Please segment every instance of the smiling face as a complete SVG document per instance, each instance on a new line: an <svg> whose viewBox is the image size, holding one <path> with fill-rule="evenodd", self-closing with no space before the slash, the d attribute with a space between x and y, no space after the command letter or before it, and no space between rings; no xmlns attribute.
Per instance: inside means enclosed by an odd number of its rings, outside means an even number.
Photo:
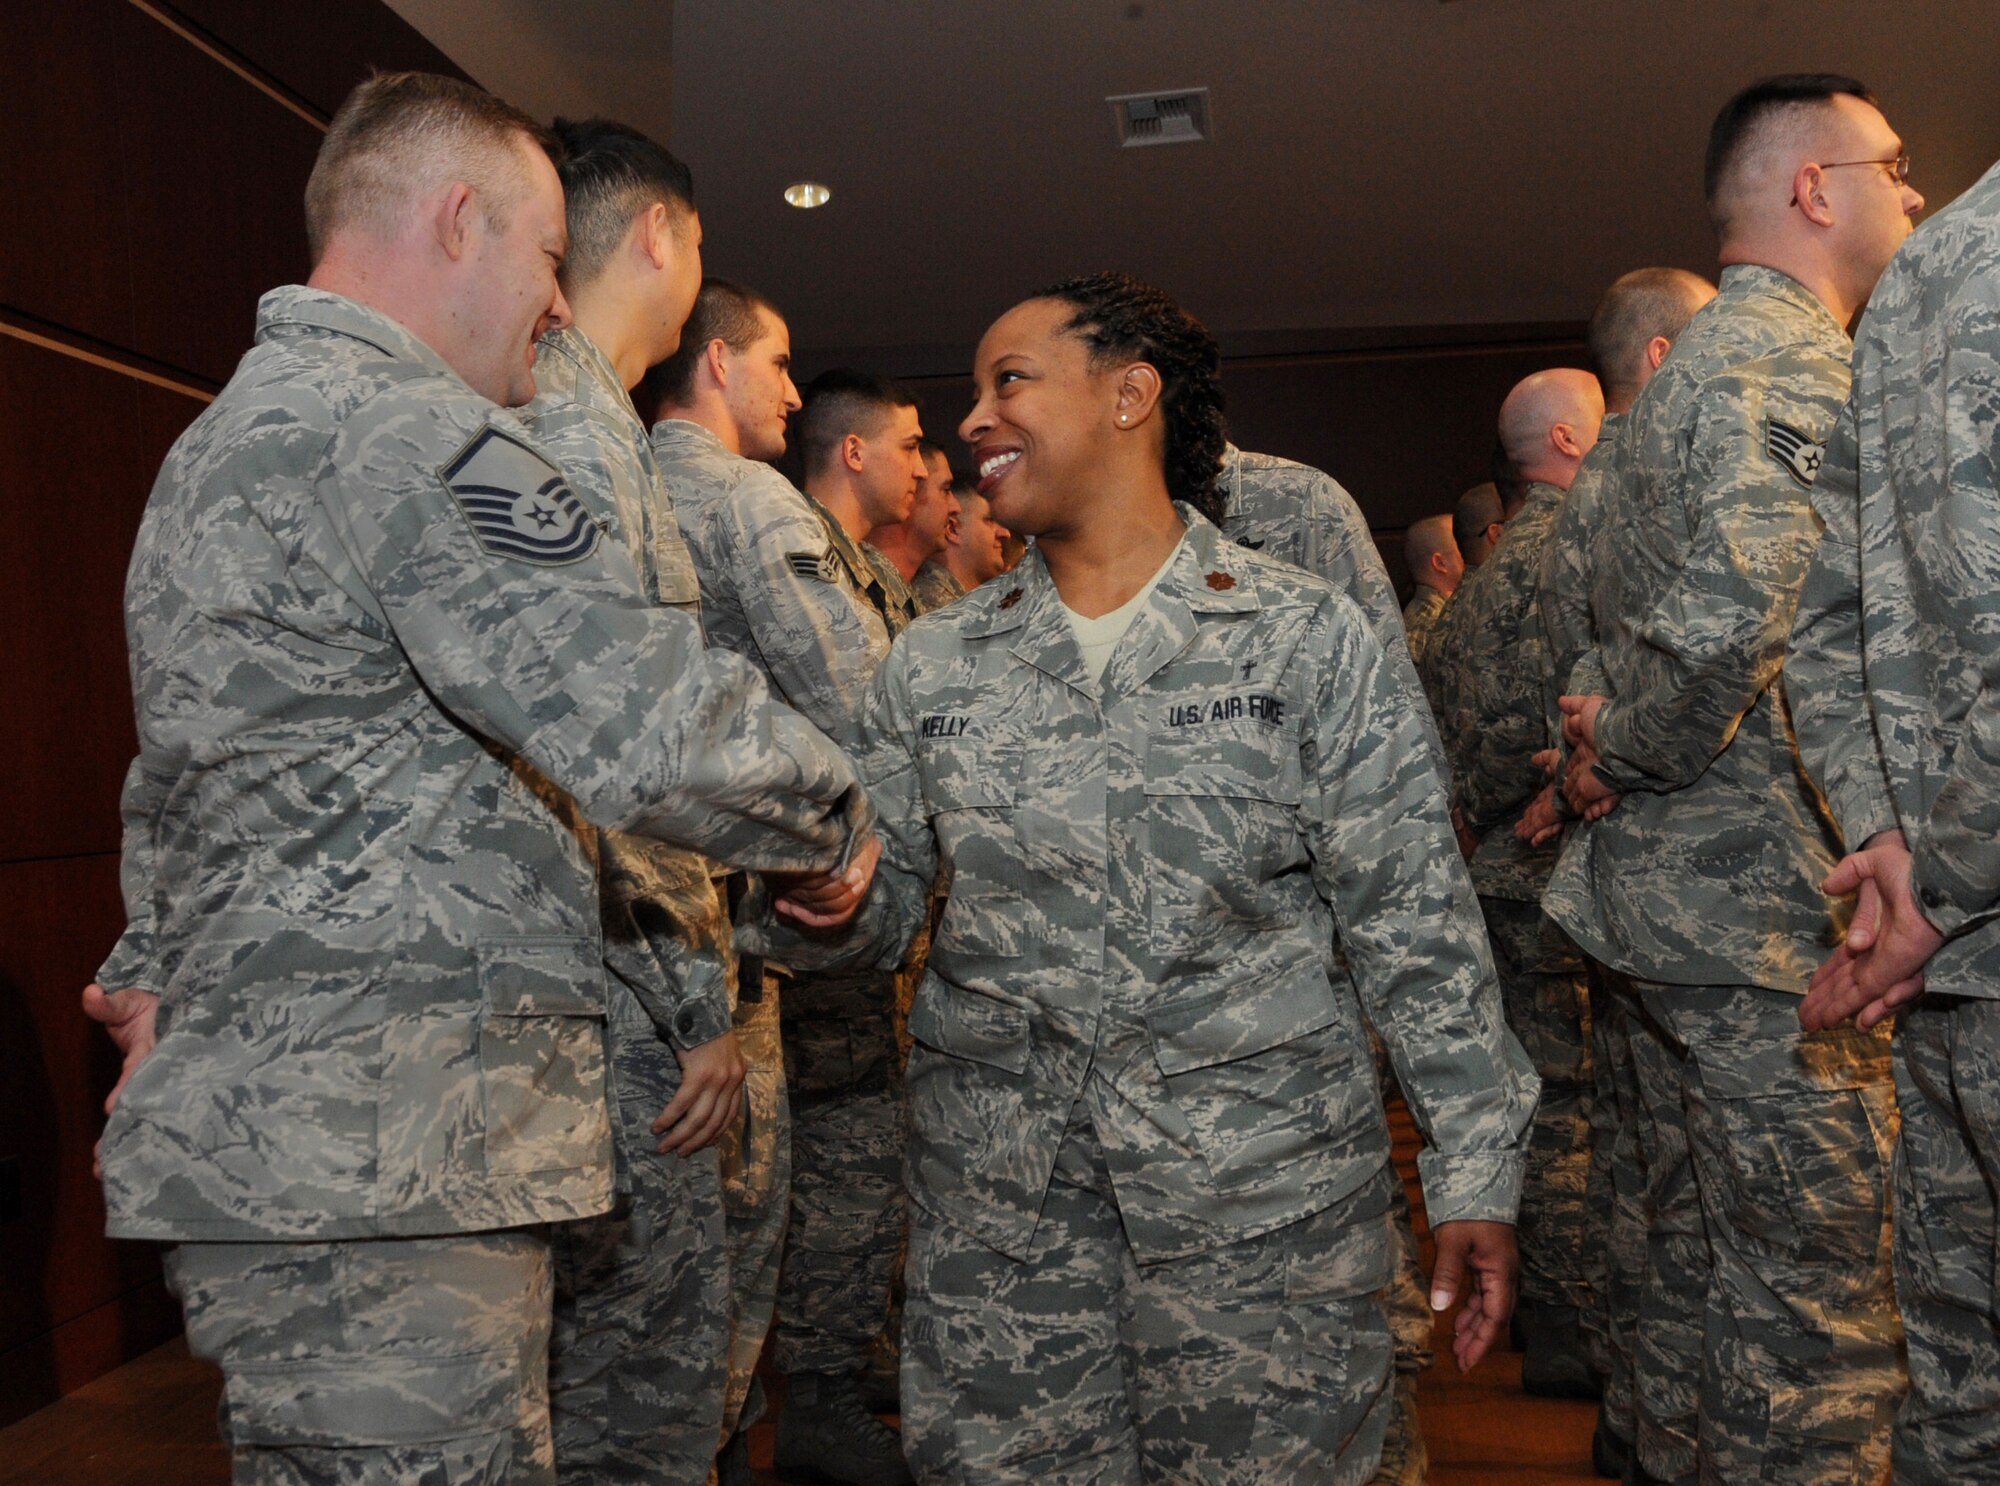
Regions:
<svg viewBox="0 0 2000 1486"><path fill-rule="evenodd" d="M785 454L788 417L802 406L799 393L789 374L790 360L789 331L784 321L766 307L758 306L757 315L764 332L740 354L722 343L727 379L724 390L724 402L736 427L743 457L771 463Z"/></svg>
<svg viewBox="0 0 2000 1486"><path fill-rule="evenodd" d="M1090 488L1091 473L1111 446L1118 398L1118 368L1092 370L1084 341L1062 329L1076 312L1064 301L1039 299L1023 302L999 318L981 340L974 365L976 404L960 426L960 436L972 447L980 492L990 500L993 519L1017 534L1045 535L1074 518L1076 497Z"/></svg>
<svg viewBox="0 0 2000 1486"><path fill-rule="evenodd" d="M926 475L920 486L908 520L908 529L912 548L928 556L943 548L946 529L959 511L959 500L951 488L952 474L948 460L942 451L925 455Z"/></svg>
<svg viewBox="0 0 2000 1486"><path fill-rule="evenodd" d="M537 341L546 331L569 323L570 313L556 278L568 242L560 177L544 152L524 137L516 137L519 178L494 189L513 198L476 206L469 219L474 238L460 268L467 288L459 302L467 310L453 366L472 388L504 406L521 406L532 400L536 391L533 369Z"/></svg>

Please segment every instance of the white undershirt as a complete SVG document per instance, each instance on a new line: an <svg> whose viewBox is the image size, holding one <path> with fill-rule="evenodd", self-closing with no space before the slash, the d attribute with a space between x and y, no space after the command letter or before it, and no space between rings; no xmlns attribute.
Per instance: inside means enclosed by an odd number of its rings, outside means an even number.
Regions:
<svg viewBox="0 0 2000 1486"><path fill-rule="evenodd" d="M1185 535L1151 577L1132 598L1114 610L1095 618L1085 617L1064 603L1063 610L1071 626L1087 671L1094 682L1099 682L1111 656L1149 599L1185 542Z"/></svg>

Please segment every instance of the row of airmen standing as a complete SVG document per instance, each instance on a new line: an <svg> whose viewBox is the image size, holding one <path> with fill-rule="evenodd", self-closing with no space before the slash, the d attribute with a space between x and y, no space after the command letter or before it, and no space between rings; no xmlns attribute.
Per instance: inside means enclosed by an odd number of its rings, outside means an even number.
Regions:
<svg viewBox="0 0 2000 1486"><path fill-rule="evenodd" d="M1455 809L1514 1027L1543 1078L1522 1209L1524 1383L1603 1399L1592 1453L1600 1473L1639 1482L1955 1482L2000 1479L2000 1329L1996 1277L1993 914L1996 900L1992 708L1996 429L2000 429L2000 175L1989 175L1904 247L1919 209L1905 146L1860 82L1834 75L1789 75L1746 88L1717 118L1706 159L1706 196L1721 246L1721 286L1666 268L1628 273L1603 296L1589 334L1602 382L1568 370L1530 376L1500 409L1501 480L1411 531L1409 634L1451 763Z"/></svg>

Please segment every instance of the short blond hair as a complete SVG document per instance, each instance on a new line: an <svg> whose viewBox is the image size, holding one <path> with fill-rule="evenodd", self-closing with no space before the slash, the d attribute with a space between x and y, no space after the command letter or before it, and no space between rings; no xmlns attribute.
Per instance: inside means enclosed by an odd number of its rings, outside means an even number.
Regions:
<svg viewBox="0 0 2000 1486"><path fill-rule="evenodd" d="M498 227L517 195L521 176L517 147L522 137L555 160L560 149L551 133L521 110L467 82L418 71L374 74L350 93L331 123L305 190L308 245L315 265L339 231L358 229L385 238L395 235L407 204L447 181L464 181L480 193L488 222Z"/></svg>

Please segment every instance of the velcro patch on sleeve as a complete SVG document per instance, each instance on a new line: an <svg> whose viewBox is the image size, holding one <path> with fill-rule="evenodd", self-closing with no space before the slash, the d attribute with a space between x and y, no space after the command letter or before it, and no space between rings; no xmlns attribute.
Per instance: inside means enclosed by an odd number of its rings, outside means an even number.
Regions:
<svg viewBox="0 0 2000 1486"><path fill-rule="evenodd" d="M561 565L579 561L596 550L601 533L556 466L520 438L491 425L482 428L439 473L483 549L494 557L540 565Z"/></svg>
<svg viewBox="0 0 2000 1486"><path fill-rule="evenodd" d="M829 548L818 552L806 551L791 551L786 554L786 561L798 576L828 583L834 582L837 575L837 560L833 551Z"/></svg>
<svg viewBox="0 0 2000 1486"><path fill-rule="evenodd" d="M1783 467L1803 486L1811 487L1824 458L1824 443L1814 440L1805 432L1774 418L1767 418L1765 425L1765 449L1768 455Z"/></svg>

